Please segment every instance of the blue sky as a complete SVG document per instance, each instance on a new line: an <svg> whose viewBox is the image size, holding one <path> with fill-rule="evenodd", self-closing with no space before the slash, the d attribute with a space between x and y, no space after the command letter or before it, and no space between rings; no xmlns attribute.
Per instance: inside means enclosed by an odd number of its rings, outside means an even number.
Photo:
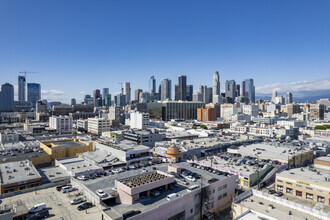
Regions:
<svg viewBox="0 0 330 220"><path fill-rule="evenodd" d="M91 94L93 89L98 88L109 87L112 93L119 92L121 86L116 83L127 81L131 82L132 91L137 88L148 89L148 78L155 73L158 84L162 78L172 78L172 88L177 82L177 76L182 73L188 76L188 84L193 84L195 91L200 84L212 85L213 72L219 69L222 89L226 80L233 79L240 83L245 78L254 78L258 93L266 93L263 88L272 88L276 85L303 81L305 86L310 82L326 81L325 87L330 88L330 0L209 0L205 1L165 0L99 0L95 1L77 0L1 0L0 8L0 84L7 82L17 84L18 71L29 70L40 73L28 75L27 81L41 83L43 91L43 98L67 101L71 96L81 100L84 93Z"/></svg>

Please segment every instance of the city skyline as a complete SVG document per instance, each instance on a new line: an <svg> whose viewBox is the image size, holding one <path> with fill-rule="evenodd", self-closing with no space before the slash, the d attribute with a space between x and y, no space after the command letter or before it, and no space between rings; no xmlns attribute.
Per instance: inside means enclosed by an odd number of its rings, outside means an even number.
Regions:
<svg viewBox="0 0 330 220"><path fill-rule="evenodd" d="M296 91L302 96L312 93L329 97L330 92L329 65L330 50L328 42L330 38L330 17L329 13L330 3L326 1L311 2L307 1L279 1L275 3L255 1L240 1L234 2L212 1L202 6L196 1L156 3L149 1L130 2L130 4L114 1L100 1L96 4L60 1L49 3L41 1L1 1L0 18L0 27L3 33L0 37L0 66L1 84L8 82L16 86L18 72L25 70L37 71L38 74L27 75L26 82L39 84L43 87L42 96L48 99L68 102L73 97L82 102L84 94L91 94L94 89L110 88L111 95L120 92L119 82L131 82L131 91L138 89L148 90L150 77L154 74L158 85L164 77L172 80L172 90L177 82L177 75L187 75L190 84L194 86L194 92L199 85L212 86L212 73L219 71L222 89L226 80L234 79L237 83L253 77L256 88L256 96L269 96L274 88L287 93L286 87L291 88L294 96ZM29 13L37 10L41 13Z"/></svg>

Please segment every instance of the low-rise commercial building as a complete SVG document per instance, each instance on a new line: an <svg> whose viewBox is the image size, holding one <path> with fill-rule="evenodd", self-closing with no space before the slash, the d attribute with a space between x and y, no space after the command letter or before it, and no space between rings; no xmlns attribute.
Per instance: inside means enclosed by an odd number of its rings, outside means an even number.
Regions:
<svg viewBox="0 0 330 220"><path fill-rule="evenodd" d="M287 170L280 173L276 175L275 190L283 193L287 195L293 196L303 200L307 200L312 201L325 205L330 206L330 174L328 170L315 169L311 168L294 168L296 169Z"/></svg>
<svg viewBox="0 0 330 220"><path fill-rule="evenodd" d="M257 157L261 159L272 160L287 164L289 168L304 166L304 165L311 164L314 157L313 151L306 147L300 146L295 146L291 144L281 144L277 142L273 143L266 143L261 143L249 145L245 145L236 147L236 146L231 147L226 150L230 153L239 154L243 156Z"/></svg>
<svg viewBox="0 0 330 220"><path fill-rule="evenodd" d="M326 208L322 210L315 207L307 203L300 203L296 200L292 201L287 199L268 194L267 193L252 189L251 189L234 198L232 205L232 211L233 219L237 220L258 219L270 219L268 220L287 219L297 220L306 219L311 220L328 219L330 218L329 211L330 209Z"/></svg>
<svg viewBox="0 0 330 220"><path fill-rule="evenodd" d="M32 164L31 161L25 160L21 161L19 161L3 163L0 164L0 175L1 179L0 186L1 194L22 190L39 186L42 184L42 179L40 175L36 169Z"/></svg>
<svg viewBox="0 0 330 220"><path fill-rule="evenodd" d="M155 130L151 131L145 130L129 130L124 132L123 133L123 138L137 143L138 144L144 145L152 147L154 146L156 142L163 141L165 138L165 134L161 134L159 133Z"/></svg>
<svg viewBox="0 0 330 220"><path fill-rule="evenodd" d="M45 142L41 142L40 144L40 148L44 150L48 155L52 164L55 164L55 160L63 158L74 157L81 153L89 151L93 151L93 143L91 142L85 142L81 141L77 138L72 138L71 140L53 141Z"/></svg>

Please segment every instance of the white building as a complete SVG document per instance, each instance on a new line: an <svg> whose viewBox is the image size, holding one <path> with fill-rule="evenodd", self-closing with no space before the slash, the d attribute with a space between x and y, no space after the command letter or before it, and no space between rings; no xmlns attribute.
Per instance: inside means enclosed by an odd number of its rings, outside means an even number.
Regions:
<svg viewBox="0 0 330 220"><path fill-rule="evenodd" d="M86 119L81 119L77 120L77 130L80 131L87 131L88 129L88 120Z"/></svg>
<svg viewBox="0 0 330 220"><path fill-rule="evenodd" d="M101 135L101 133L106 131L110 131L110 119L100 118L88 118L88 132L93 134L100 135Z"/></svg>
<svg viewBox="0 0 330 220"><path fill-rule="evenodd" d="M16 142L19 140L19 134L9 130L7 130L5 131L0 133L0 143Z"/></svg>
<svg viewBox="0 0 330 220"><path fill-rule="evenodd" d="M237 114L237 109L236 105L230 104L222 104L221 107L221 116L223 119L223 120L227 121L231 120L233 114Z"/></svg>
<svg viewBox="0 0 330 220"><path fill-rule="evenodd" d="M130 114L130 125L131 129L144 129L149 126L149 113L138 112L136 111L132 111Z"/></svg>
<svg viewBox="0 0 330 220"><path fill-rule="evenodd" d="M73 119L68 116L51 116L53 117L49 117L49 127L53 129L57 129L55 130L60 133L65 133L70 132L72 131L73 123Z"/></svg>
<svg viewBox="0 0 330 220"><path fill-rule="evenodd" d="M243 114L245 114L255 117L257 117L259 113L259 106L257 105L243 105Z"/></svg>
<svg viewBox="0 0 330 220"><path fill-rule="evenodd" d="M109 108L109 119L112 120L120 120L120 109L121 111L120 107L116 106L112 106L110 107Z"/></svg>

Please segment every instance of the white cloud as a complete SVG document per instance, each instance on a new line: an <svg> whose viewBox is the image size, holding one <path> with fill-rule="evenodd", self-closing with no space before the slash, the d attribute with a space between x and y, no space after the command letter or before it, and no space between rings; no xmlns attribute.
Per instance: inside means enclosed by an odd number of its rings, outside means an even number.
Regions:
<svg viewBox="0 0 330 220"><path fill-rule="evenodd" d="M66 93L64 91L56 90L41 90L41 94L44 95L61 95Z"/></svg>
<svg viewBox="0 0 330 220"><path fill-rule="evenodd" d="M287 92L291 92L292 93L296 96L301 96L307 95L311 93L315 94L320 93L324 94L326 92L330 91L330 79L321 79L323 80L305 81L299 81L287 83L277 83L261 86L256 87L256 95L261 96L271 95L273 90L277 90L278 94L282 94ZM328 95L330 96L329 92Z"/></svg>

